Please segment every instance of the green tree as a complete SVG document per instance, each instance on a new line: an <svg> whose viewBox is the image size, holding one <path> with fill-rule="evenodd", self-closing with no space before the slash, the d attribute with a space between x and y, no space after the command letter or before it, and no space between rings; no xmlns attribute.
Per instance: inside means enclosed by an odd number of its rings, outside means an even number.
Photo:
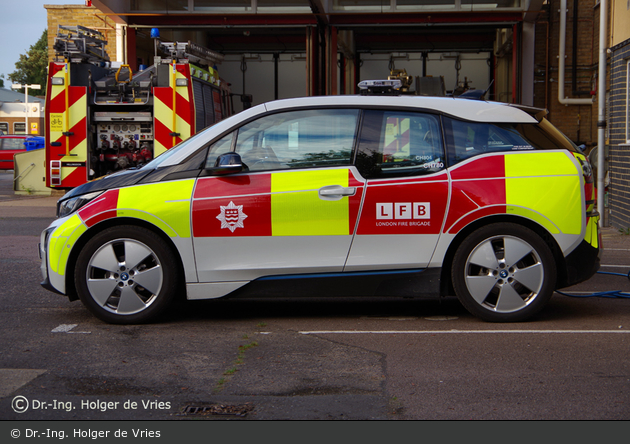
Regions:
<svg viewBox="0 0 630 444"><path fill-rule="evenodd" d="M21 54L19 60L15 63L16 71L7 75L8 79L14 83L27 84L37 84L41 85L41 90L29 90L29 95L41 95L45 91L47 80L48 52L48 47L47 30L44 30L43 34L37 42L31 46L26 54Z"/></svg>

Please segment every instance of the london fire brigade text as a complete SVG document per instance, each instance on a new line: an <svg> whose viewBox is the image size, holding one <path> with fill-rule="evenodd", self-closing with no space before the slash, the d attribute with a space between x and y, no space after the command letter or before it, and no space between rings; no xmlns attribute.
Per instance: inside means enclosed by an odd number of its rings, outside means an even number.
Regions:
<svg viewBox="0 0 630 444"><path fill-rule="evenodd" d="M430 202L405 202L401 203L376 203L376 219L379 220L423 220L430 219Z"/></svg>

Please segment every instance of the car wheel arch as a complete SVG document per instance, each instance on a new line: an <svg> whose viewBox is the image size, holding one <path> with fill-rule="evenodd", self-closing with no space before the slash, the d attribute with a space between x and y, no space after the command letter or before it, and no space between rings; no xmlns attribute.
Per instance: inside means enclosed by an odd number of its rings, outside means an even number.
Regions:
<svg viewBox="0 0 630 444"><path fill-rule="evenodd" d="M82 249L93 236L102 231L113 227L122 226L134 226L150 230L164 240L175 256L179 268L177 272L180 276L184 276L183 261L179 251L169 236L162 230L158 227L143 220L134 218L124 217L117 217L104 220L92 226L81 235L73 247L68 258L66 270L73 270L72 274L66 271L65 279L66 289L66 294L71 302L79 299L75 286L74 279L74 271L76 267L78 257Z"/></svg>
<svg viewBox="0 0 630 444"><path fill-rule="evenodd" d="M565 259L560 247L552 234L541 225L529 219L515 215L502 214L487 216L476 220L467 225L458 232L448 248L444 257L441 274L441 286L440 296L451 296L455 294L451 276L452 263L457 250L467 237L475 231L487 225L495 223L514 223L525 227L535 232L550 248L556 263L558 288L562 288L560 284L566 280L566 272Z"/></svg>

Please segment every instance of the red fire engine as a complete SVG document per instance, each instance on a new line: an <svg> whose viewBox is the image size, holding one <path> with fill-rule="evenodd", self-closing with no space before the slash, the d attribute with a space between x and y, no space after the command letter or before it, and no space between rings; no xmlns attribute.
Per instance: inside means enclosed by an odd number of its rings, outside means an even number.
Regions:
<svg viewBox="0 0 630 444"><path fill-rule="evenodd" d="M160 43L159 48L167 57L155 57L153 66L134 74L128 65L111 62L105 50L106 41L100 32L79 26L68 27L60 26L54 45L57 60L49 64L46 100L46 187L68 189L115 171L141 165L206 127L212 125L231 114L230 93L226 82L221 81L214 66L223 60L223 55L190 42L182 43Z"/></svg>

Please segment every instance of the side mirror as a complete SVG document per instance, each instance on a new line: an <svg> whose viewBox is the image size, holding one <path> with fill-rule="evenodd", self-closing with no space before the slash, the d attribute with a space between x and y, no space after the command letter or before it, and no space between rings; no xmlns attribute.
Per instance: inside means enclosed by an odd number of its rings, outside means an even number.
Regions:
<svg viewBox="0 0 630 444"><path fill-rule="evenodd" d="M212 175L217 176L233 174L242 172L244 170L242 160L239 154L231 152L219 155L216 160L214 167L207 168L208 173Z"/></svg>

